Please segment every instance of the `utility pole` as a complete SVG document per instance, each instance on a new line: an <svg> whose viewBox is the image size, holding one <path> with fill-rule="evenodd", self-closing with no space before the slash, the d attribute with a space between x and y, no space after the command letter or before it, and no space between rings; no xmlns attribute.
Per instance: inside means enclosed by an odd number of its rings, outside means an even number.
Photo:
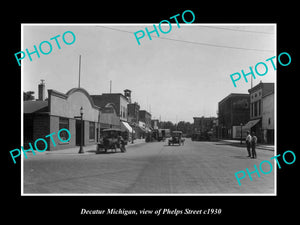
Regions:
<svg viewBox="0 0 300 225"><path fill-rule="evenodd" d="M251 74L251 90L253 86L253 76ZM251 66L252 71L253 71L253 67Z"/></svg>
<svg viewBox="0 0 300 225"><path fill-rule="evenodd" d="M80 77L81 73L80 75L81 65L81 55L79 55L79 75L78 88L80 88Z"/></svg>

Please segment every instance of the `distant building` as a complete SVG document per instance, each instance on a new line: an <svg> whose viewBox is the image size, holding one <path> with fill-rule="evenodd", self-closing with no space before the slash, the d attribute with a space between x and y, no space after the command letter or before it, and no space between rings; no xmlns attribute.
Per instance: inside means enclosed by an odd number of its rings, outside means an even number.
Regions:
<svg viewBox="0 0 300 225"><path fill-rule="evenodd" d="M139 121L143 122L145 124L145 128L147 132L150 132L152 128L151 125L151 114L145 110L140 110L139 113Z"/></svg>
<svg viewBox="0 0 300 225"><path fill-rule="evenodd" d="M127 105L128 111L128 122L131 124L138 124L139 119L139 115L140 105L136 102L132 103L130 103Z"/></svg>
<svg viewBox="0 0 300 225"><path fill-rule="evenodd" d="M255 132L259 142L268 143L274 143L274 83L264 83L260 82L259 84L248 90L250 97L250 118L249 122L245 126L251 131Z"/></svg>
<svg viewBox="0 0 300 225"><path fill-rule="evenodd" d="M198 132L203 133L213 131L213 126L214 128L216 118L214 117L207 117L201 116L203 117L193 117L194 121L194 126L193 124L194 130L194 132Z"/></svg>
<svg viewBox="0 0 300 225"><path fill-rule="evenodd" d="M151 127L154 129L159 129L159 120L157 119L152 119L151 122Z"/></svg>
<svg viewBox="0 0 300 225"><path fill-rule="evenodd" d="M131 101L131 91L127 89L125 90L124 91L124 95L120 93L104 93L100 95L91 95L91 97L96 105L99 107L103 108L107 106L107 104L109 104L115 108L116 113L120 120L120 127L122 131L126 132L130 140L132 136L135 132L128 122L128 105Z"/></svg>
<svg viewBox="0 0 300 225"><path fill-rule="evenodd" d="M100 95L91 95L91 97L96 105L101 108L106 106L108 103L112 103L114 106L117 114L120 118L121 121L127 121L127 113L128 115L127 109L127 105L129 102L128 100L123 94L119 93L104 93Z"/></svg>
<svg viewBox="0 0 300 225"><path fill-rule="evenodd" d="M124 95L126 98L128 102L129 105L131 102L131 90L127 89L124 90Z"/></svg>
<svg viewBox="0 0 300 225"><path fill-rule="evenodd" d="M139 128L139 115L140 105L136 102L132 103L130 103L127 105L128 113L128 122L133 129L134 129L135 133L134 138L140 138L142 136L141 132L144 132L140 126ZM128 96L129 100L131 101L131 96Z"/></svg>
<svg viewBox="0 0 300 225"><path fill-rule="evenodd" d="M217 123L218 121L217 137L220 138L226 139L227 138L232 139L233 137L233 126L237 126L244 125L249 121L250 107L250 96L249 94L237 93L231 93L226 97L219 102L218 105L218 118Z"/></svg>
<svg viewBox="0 0 300 225"><path fill-rule="evenodd" d="M117 114L114 106L112 103L108 103L105 107L101 108L100 125L100 131L101 131L108 128L115 128L120 129L121 127L120 120Z"/></svg>

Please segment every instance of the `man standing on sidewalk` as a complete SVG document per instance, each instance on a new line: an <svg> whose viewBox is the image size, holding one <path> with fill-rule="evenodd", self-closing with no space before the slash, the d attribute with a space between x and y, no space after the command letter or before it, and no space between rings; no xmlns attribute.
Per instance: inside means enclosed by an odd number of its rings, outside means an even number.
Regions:
<svg viewBox="0 0 300 225"><path fill-rule="evenodd" d="M252 139L249 131L247 131L246 143L246 147L248 152L248 157L251 157L251 151L250 153L251 143L251 139Z"/></svg>
<svg viewBox="0 0 300 225"><path fill-rule="evenodd" d="M252 157L250 158L256 158L257 157L256 154L256 149L257 141L257 137L256 137L254 132L252 132L251 139L251 143L252 153Z"/></svg>

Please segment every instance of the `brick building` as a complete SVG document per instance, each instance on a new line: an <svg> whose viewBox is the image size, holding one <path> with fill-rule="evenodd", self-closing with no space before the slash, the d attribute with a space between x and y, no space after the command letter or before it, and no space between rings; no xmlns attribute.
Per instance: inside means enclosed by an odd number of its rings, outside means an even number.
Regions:
<svg viewBox="0 0 300 225"><path fill-rule="evenodd" d="M127 132L127 135L130 141L135 132L128 122L128 105L131 101L131 91L127 89L125 90L124 91L124 95L120 93L104 93L100 95L91 95L91 97L96 105L101 108L105 107L108 103L109 104L115 108L116 113L119 118L120 124L120 128L123 132Z"/></svg>
<svg viewBox="0 0 300 225"><path fill-rule="evenodd" d="M194 132L198 133L196 132L204 133L208 132L213 131L213 126L214 128L216 118L214 117L207 117L201 116L203 117L194 117L193 116L194 122L193 126Z"/></svg>
<svg viewBox="0 0 300 225"><path fill-rule="evenodd" d="M236 93L231 93L226 97L219 102L218 105L218 126L217 137L220 138L227 138L232 139L233 137L233 126L240 126L241 124L245 125L249 120L250 114L250 95L248 94Z"/></svg>
<svg viewBox="0 0 300 225"><path fill-rule="evenodd" d="M133 129L134 129L135 133L134 138L140 138L144 132L143 127L142 129L139 125L139 115L140 105L136 102L132 103L130 103L127 105L128 111L128 122Z"/></svg>
<svg viewBox="0 0 300 225"><path fill-rule="evenodd" d="M132 103L130 103L127 105L128 111L128 122L131 124L138 124L139 119L139 115L140 105L136 102Z"/></svg>
<svg viewBox="0 0 300 225"><path fill-rule="evenodd" d="M128 112L127 110L127 106L129 102L128 100L123 94L119 93L104 93L100 95L91 95L91 97L96 105L101 108L105 107L108 103L112 103L114 106L117 114L121 121L127 121L127 116Z"/></svg>
<svg viewBox="0 0 300 225"><path fill-rule="evenodd" d="M152 117L150 113L145 110L140 110L139 113L139 121L140 121L145 124L145 128L147 132L150 132L152 128L151 125L151 117Z"/></svg>

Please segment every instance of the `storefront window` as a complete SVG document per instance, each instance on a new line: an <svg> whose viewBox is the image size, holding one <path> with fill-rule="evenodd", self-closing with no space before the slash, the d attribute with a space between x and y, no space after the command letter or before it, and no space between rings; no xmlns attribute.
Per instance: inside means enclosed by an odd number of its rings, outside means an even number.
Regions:
<svg viewBox="0 0 300 225"><path fill-rule="evenodd" d="M91 140L95 140L95 123L93 122L89 122L89 139Z"/></svg>
<svg viewBox="0 0 300 225"><path fill-rule="evenodd" d="M258 108L257 103L259 102L254 102L254 116L256 117L258 112Z"/></svg>
<svg viewBox="0 0 300 225"><path fill-rule="evenodd" d="M69 120L68 118L60 117L59 120L59 130L63 129L64 128L69 130ZM68 132L63 130L63 131L60 132L60 138L63 140L67 140L69 139L69 135Z"/></svg>

